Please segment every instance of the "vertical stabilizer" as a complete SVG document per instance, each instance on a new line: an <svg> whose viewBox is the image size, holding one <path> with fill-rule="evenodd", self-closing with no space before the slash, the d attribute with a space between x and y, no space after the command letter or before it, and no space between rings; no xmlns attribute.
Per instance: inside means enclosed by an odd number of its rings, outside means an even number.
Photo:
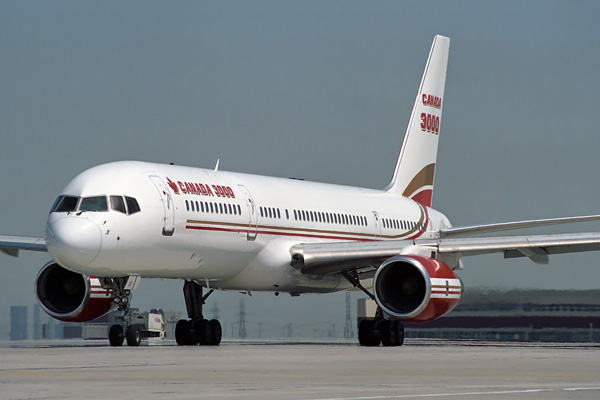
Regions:
<svg viewBox="0 0 600 400"><path fill-rule="evenodd" d="M434 39L417 95L391 183L386 189L389 192L410 198L426 206L431 206L433 191L434 178L442 111L450 38L438 35Z"/></svg>

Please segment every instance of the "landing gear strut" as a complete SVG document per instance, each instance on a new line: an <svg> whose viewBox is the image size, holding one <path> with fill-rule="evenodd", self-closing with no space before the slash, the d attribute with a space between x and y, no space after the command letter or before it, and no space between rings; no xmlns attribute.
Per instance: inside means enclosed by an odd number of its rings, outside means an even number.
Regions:
<svg viewBox="0 0 600 400"><path fill-rule="evenodd" d="M212 294L214 290L210 290L206 295L202 294L203 288L197 283L193 281L185 281L183 290L189 320L178 320L175 331L175 337L178 345L220 345L222 334L221 325L217 319L209 320L205 319L202 313L202 308L207 298Z"/></svg>
<svg viewBox="0 0 600 400"><path fill-rule="evenodd" d="M126 338L128 346L140 346L142 334L140 326L134 325L129 325L130 319L130 314L131 290L125 288L127 284L128 278L123 278L102 278L101 283L104 288L113 290L115 295L114 302L118 305L118 309L114 312L113 316L116 323L110 327L109 334L109 342L111 346L121 346Z"/></svg>
<svg viewBox="0 0 600 400"><path fill-rule="evenodd" d="M382 310L378 305L374 319L362 320L359 325L358 335L360 345L363 346L375 347L381 344L384 346L401 346L404 341L404 328L401 322L397 320L390 320L386 319ZM359 277L355 270L341 272L342 274L353 286L358 288L369 296L372 300L376 301L374 295L361 285Z"/></svg>

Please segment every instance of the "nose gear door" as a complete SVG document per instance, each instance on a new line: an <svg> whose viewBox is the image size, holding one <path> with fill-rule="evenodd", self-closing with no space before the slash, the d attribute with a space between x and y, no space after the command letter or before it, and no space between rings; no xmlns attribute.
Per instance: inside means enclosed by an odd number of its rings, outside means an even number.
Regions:
<svg viewBox="0 0 600 400"><path fill-rule="evenodd" d="M162 232L163 236L172 236L174 232L175 214L175 208L171 194L169 190L164 182L160 177L155 175L148 176L155 186L159 193L163 204L164 216L164 222Z"/></svg>

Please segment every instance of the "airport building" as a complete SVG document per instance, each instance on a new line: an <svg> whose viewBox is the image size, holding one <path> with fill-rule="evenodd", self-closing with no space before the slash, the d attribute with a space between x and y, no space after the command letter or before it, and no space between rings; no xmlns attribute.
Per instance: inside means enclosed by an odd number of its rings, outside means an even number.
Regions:
<svg viewBox="0 0 600 400"><path fill-rule="evenodd" d="M472 290L465 293L461 302L454 311L436 320L425 323L404 323L406 338L435 338L522 341L581 342L600 342L600 290L578 291L534 290L490 291ZM359 300L358 311L360 320L361 316L374 314L374 305L369 301Z"/></svg>
<svg viewBox="0 0 600 400"><path fill-rule="evenodd" d="M28 340L28 314L26 306L11 306L10 311L10 320L11 324L10 329L10 341L23 340Z"/></svg>

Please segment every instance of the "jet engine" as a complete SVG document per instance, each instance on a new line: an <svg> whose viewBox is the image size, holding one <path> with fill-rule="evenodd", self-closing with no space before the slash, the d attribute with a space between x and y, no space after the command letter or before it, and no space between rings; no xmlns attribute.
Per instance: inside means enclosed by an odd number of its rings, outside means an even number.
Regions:
<svg viewBox="0 0 600 400"><path fill-rule="evenodd" d="M460 299L462 291L462 285L460 280L454 273L451 268L442 262L432 258L414 255L403 255L393 257L383 262L376 272L374 279L374 292L376 301L383 311L393 318L414 322L425 322L433 320L449 312L456 307Z"/></svg>
<svg viewBox="0 0 600 400"><path fill-rule="evenodd" d="M99 278L79 274L66 269L52 261L43 266L37 276L35 286L36 295L41 306L47 314L59 320L70 322L83 322L92 320L102 316L116 308L113 291L102 288Z"/></svg>

